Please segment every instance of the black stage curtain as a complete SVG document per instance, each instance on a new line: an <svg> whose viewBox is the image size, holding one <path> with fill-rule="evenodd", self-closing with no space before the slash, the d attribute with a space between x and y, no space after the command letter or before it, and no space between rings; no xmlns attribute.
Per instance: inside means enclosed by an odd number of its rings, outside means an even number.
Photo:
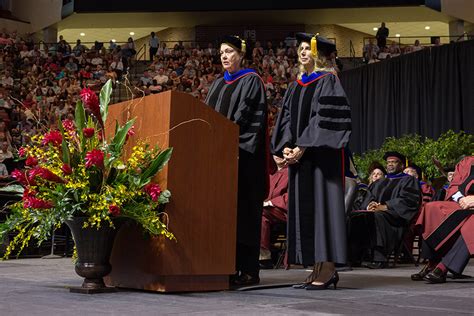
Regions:
<svg viewBox="0 0 474 316"><path fill-rule="evenodd" d="M457 131L463 130L468 133L474 134L474 41L465 41L428 49L340 73L340 78L352 107L353 131L350 147L355 153L360 153L370 149L379 148L387 136L399 137L405 134L415 133L437 139L439 135L450 129Z"/></svg>

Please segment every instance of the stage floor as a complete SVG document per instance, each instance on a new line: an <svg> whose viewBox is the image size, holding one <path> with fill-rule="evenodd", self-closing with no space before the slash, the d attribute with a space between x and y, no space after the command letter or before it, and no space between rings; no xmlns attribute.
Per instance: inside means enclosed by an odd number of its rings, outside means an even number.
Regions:
<svg viewBox="0 0 474 316"><path fill-rule="evenodd" d="M248 291L231 291L204 293L164 294L136 291L121 291L117 293L89 295L69 293L67 287L81 285L81 279L76 275L70 258L59 259L30 259L12 260L0 262L0 315L169 315L296 315L335 314L368 315L437 315L470 314L474 313L474 279L450 280L444 285L429 285L422 282L412 282L408 276L420 269L410 265L406 265L391 269L375 270L357 269L340 273L341 279L337 290L315 291L297 290L289 287L267 288ZM287 270L263 270L261 276L263 285L291 283L302 280L309 273L303 269ZM466 274L474 275L474 263L466 269Z"/></svg>

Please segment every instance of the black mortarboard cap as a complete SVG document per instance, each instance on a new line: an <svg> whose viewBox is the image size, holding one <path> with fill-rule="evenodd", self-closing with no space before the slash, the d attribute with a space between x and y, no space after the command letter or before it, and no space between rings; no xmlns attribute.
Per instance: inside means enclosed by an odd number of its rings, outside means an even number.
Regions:
<svg viewBox="0 0 474 316"><path fill-rule="evenodd" d="M413 168L417 173L419 178L421 179L422 177L422 171L421 167L414 163L409 163L408 166L409 168Z"/></svg>
<svg viewBox="0 0 474 316"><path fill-rule="evenodd" d="M368 171L368 175L369 175L376 169L378 169L381 170L386 176L387 172L385 168L384 168L382 164L381 164L377 161L373 161L369 166Z"/></svg>
<svg viewBox="0 0 474 316"><path fill-rule="evenodd" d="M336 44L331 41L321 36L309 33L298 33L297 32L296 37L299 42L305 42L309 43L312 47L311 47L313 55L317 55L315 51L313 51L314 40L316 40L316 45L318 53L319 52L323 55L328 57L331 53L336 51Z"/></svg>
<svg viewBox="0 0 474 316"><path fill-rule="evenodd" d="M444 168L443 169L446 173L450 172L454 172L455 171L455 167L451 166L447 166Z"/></svg>
<svg viewBox="0 0 474 316"><path fill-rule="evenodd" d="M227 44L240 51L244 53L245 53L246 49L246 45L244 40L241 39L237 36L231 35L228 35L224 36L221 42L221 44Z"/></svg>
<svg viewBox="0 0 474 316"><path fill-rule="evenodd" d="M391 157L393 157L398 158L405 166L406 164L406 157L402 154L396 151L389 151L385 153L383 158L386 160Z"/></svg>

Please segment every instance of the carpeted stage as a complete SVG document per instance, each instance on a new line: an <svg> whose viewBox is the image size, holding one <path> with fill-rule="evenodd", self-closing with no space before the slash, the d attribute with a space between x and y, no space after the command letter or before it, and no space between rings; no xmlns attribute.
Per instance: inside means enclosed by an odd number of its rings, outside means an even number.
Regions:
<svg viewBox="0 0 474 316"><path fill-rule="evenodd" d="M341 279L337 290L315 291L297 290L290 287L267 287L267 285L286 284L301 280L309 273L303 269L281 270L262 270L262 286L258 289L243 291L229 291L204 293L164 294L136 291L120 291L116 293L89 295L69 293L67 287L81 285L81 279L76 275L70 258L59 259L30 259L12 260L0 262L0 315L7 315L184 315L304 315L327 314L376 315L388 314L401 315L439 315L470 314L474 313L474 279L450 280L445 285L428 285L423 282L414 282L408 277L419 269L409 264L390 269L378 270L357 269L340 273ZM465 270L467 274L474 275L474 263Z"/></svg>

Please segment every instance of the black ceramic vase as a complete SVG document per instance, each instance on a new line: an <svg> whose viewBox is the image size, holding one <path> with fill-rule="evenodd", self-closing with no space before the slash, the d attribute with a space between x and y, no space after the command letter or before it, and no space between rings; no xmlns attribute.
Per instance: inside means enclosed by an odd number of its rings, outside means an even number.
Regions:
<svg viewBox="0 0 474 316"><path fill-rule="evenodd" d="M103 278L111 272L112 268L109 261L117 229L111 227L107 224L99 228L93 227L83 228L84 222L87 222L87 217L76 217L65 222L70 229L75 242L78 257L75 266L75 271L79 276L84 277L84 281L81 287L75 288L70 288L71 292L91 294L96 293L101 293L114 291L114 288L106 287L104 283Z"/></svg>

